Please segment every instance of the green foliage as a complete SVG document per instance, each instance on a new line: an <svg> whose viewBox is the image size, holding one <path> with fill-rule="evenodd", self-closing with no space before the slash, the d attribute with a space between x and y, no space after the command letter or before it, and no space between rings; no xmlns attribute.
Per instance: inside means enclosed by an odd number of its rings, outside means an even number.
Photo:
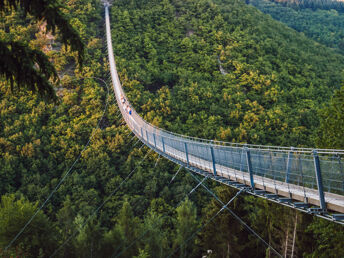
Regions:
<svg viewBox="0 0 344 258"><path fill-rule="evenodd" d="M56 247L55 243L56 237L53 226L45 214L41 210L31 223L30 227L27 228L20 237L8 251L8 254L14 253L17 248L24 253L26 257L39 257L45 256L51 252ZM1 197L0 214L0 250L4 249L31 217L37 209L37 204L33 204L21 197L17 201L14 195L4 195Z"/></svg>
<svg viewBox="0 0 344 258"><path fill-rule="evenodd" d="M135 255L134 258L149 258L150 257L146 251L145 250L141 250L140 248L139 253L136 257Z"/></svg>
<svg viewBox="0 0 344 258"><path fill-rule="evenodd" d="M78 216L75 219L76 228L80 229L79 233L76 237L75 242L75 253L80 257L85 257L89 255L92 256L99 253L100 252L102 248L102 244L103 230L100 225L100 223L95 220L90 220L87 224L86 226L82 227L84 223L84 219L82 217Z"/></svg>
<svg viewBox="0 0 344 258"><path fill-rule="evenodd" d="M344 10L344 6L343 2L335 0L273 0L274 2L283 4L285 6L291 7L297 10L305 8L315 10L321 9L328 10L337 10L343 12Z"/></svg>
<svg viewBox="0 0 344 258"><path fill-rule="evenodd" d="M50 81L57 82L58 78L57 73L54 67L50 62L49 59L42 51L33 49L25 43L11 39L11 35L4 33L4 38L0 36L0 53L1 57L0 68L0 76L5 78L10 82L12 90L15 84L20 89L24 88L33 92L37 92L47 99L57 100L53 87ZM45 22L47 31L51 31L54 34L58 28L61 42L66 45L70 46L72 51L78 51L78 61L80 65L83 63L85 46L78 33L63 10L63 6L60 1L45 1L41 0L31 1L14 1L0 0L0 12L2 16L12 10L21 10L25 19L26 15L31 15L36 21Z"/></svg>
<svg viewBox="0 0 344 258"><path fill-rule="evenodd" d="M29 1L14 0L9 1L5 0L0 0L0 11L4 13L12 9L17 9L21 8L23 12L24 16L30 14L34 19L38 21L42 21L46 22L47 27L47 31L52 31L54 34L57 28L60 34L62 43L66 44L71 46L72 51L78 51L79 62L81 65L83 61L84 43L82 42L78 33L70 22L68 17L64 10L65 6L59 1L54 0L54 1L39 0Z"/></svg>
<svg viewBox="0 0 344 258"><path fill-rule="evenodd" d="M319 129L319 134L318 143L319 147L324 148L333 148L344 149L344 85L342 88L336 91L328 106L324 108L320 111L321 123Z"/></svg>
<svg viewBox="0 0 344 258"><path fill-rule="evenodd" d="M10 82L12 93L14 90L14 80L19 90L26 87L29 90L35 93L37 92L47 99L57 100L55 90L49 80L58 81L58 77L57 72L44 53L40 51L32 49L23 43L17 42L10 42L0 41L0 53L1 57L0 68L0 73Z"/></svg>
<svg viewBox="0 0 344 258"><path fill-rule="evenodd" d="M263 248L257 248L252 245L252 242L246 242L247 235L243 232L244 230L240 225L228 212L224 211L209 224L200 233L199 238L201 249L205 252L208 250L212 250L212 254L216 257L240 257L244 256L244 251L247 257L257 254L257 256L261 255ZM222 207L216 200L212 200L204 209L202 219L204 224L218 212ZM220 199L225 203L229 202L229 198L233 197L236 191L227 187L218 187L215 192ZM236 214L241 209L240 215L244 214L240 202L242 201L234 200L234 203L229 208L235 207Z"/></svg>
<svg viewBox="0 0 344 258"><path fill-rule="evenodd" d="M126 200L123 204L122 209L121 209L117 218L116 228L118 233L119 233L122 240L123 249L119 251L124 251L123 256L128 257L133 257L136 253L136 247L135 245L125 251L124 248L129 246L138 236L138 231L139 227L140 227L138 218L135 218L129 202Z"/></svg>
<svg viewBox="0 0 344 258"><path fill-rule="evenodd" d="M320 219L316 218L313 222L308 228L307 230L314 234L314 238L316 242L316 248L311 253L307 253L305 257L342 257L344 254L344 248L343 244L344 238L344 229L337 225L333 223Z"/></svg>
<svg viewBox="0 0 344 258"><path fill-rule="evenodd" d="M144 220L144 224L143 227L145 231L148 231L144 237L143 242L145 249L149 255L149 257L156 258L160 258L168 256L167 249L168 245L167 232L163 228L163 220L162 215L153 211L149 211Z"/></svg>
<svg viewBox="0 0 344 258"><path fill-rule="evenodd" d="M331 8L331 10L323 10L323 8L315 9L305 8L294 8L279 4L278 1L276 3L264 0L249 0L251 1L246 1L265 13L271 15L273 18L286 24L290 27L298 31L303 33L316 41L329 47L336 48L344 52L344 43L343 39L344 33L342 29L344 25L344 13L339 13Z"/></svg>
<svg viewBox="0 0 344 258"><path fill-rule="evenodd" d="M196 230L198 226L196 211L196 209L193 204L189 199L184 200L180 206L176 208L177 217L174 223L176 230L176 234L174 242L174 249L172 250L178 249L179 257L191 257L193 254L195 239L191 239L192 235Z"/></svg>

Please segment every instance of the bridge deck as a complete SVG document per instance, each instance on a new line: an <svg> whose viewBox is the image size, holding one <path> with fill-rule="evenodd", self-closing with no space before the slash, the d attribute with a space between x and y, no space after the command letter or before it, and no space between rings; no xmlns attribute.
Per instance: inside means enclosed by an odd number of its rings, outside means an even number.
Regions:
<svg viewBox="0 0 344 258"><path fill-rule="evenodd" d="M267 192L275 194L313 205L320 206L319 195L317 190L293 184L290 184L265 177L254 175L255 188L263 190ZM216 164L216 170L217 174L225 178L250 186L250 177L249 173L230 168L222 165ZM344 213L344 196L325 192L325 200L328 210ZM213 162L188 154L189 166L195 167L213 174L214 173ZM170 156L187 164L186 153L165 144L165 153ZM163 148L152 141L143 140L150 145L156 147L159 151L163 152Z"/></svg>

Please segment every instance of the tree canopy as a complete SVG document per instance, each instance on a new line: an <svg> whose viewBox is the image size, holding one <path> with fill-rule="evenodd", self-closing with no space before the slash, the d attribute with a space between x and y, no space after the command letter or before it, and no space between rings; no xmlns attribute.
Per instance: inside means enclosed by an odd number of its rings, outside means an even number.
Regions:
<svg viewBox="0 0 344 258"><path fill-rule="evenodd" d="M18 89L27 89L40 94L48 99L52 99L56 100L56 95L52 84L58 82L58 76L55 68L50 62L48 57L40 50L34 49L25 43L12 38L10 35L5 34L0 39L0 53L1 57L0 66L0 76L4 77L10 82L12 91L15 86ZM84 44L79 34L71 23L67 12L64 5L60 1L52 0L35 0L31 1L23 0L16 0L12 1L4 0L0 0L0 15L3 15L14 10L21 12L24 18L28 15L37 21L42 21L46 23L46 30L54 33L58 30L62 43L71 47L72 51L78 51L78 63L82 66L84 55Z"/></svg>

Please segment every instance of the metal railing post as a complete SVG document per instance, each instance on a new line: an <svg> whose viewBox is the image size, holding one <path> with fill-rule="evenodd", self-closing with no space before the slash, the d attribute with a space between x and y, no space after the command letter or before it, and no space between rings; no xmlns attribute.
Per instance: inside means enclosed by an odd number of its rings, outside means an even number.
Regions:
<svg viewBox="0 0 344 258"><path fill-rule="evenodd" d="M185 142L184 144L186 157L187 164L189 167L189 159L188 154L187 143Z"/></svg>
<svg viewBox="0 0 344 258"><path fill-rule="evenodd" d="M251 159L250 151L247 147L245 148L246 152L247 164L248 170L250 177L250 182L252 189L255 189L255 187L253 173Z"/></svg>
<svg viewBox="0 0 344 258"><path fill-rule="evenodd" d="M156 140L155 133L153 133L153 137L155 149L157 147L156 144Z"/></svg>
<svg viewBox="0 0 344 258"><path fill-rule="evenodd" d="M320 208L324 211L322 212L326 212L326 205L323 188L322 177L321 173L320 162L319 157L316 150L313 150L314 164L316 177L318 189L320 205Z"/></svg>
<svg viewBox="0 0 344 258"><path fill-rule="evenodd" d="M165 138L161 137L162 141L163 152L165 153L166 151L165 150L165 146L164 139Z"/></svg>
<svg viewBox="0 0 344 258"><path fill-rule="evenodd" d="M211 155L212 159L213 167L214 176L217 176L216 167L215 160L214 151L213 147L210 147Z"/></svg>
<svg viewBox="0 0 344 258"><path fill-rule="evenodd" d="M239 170L240 168L240 172L243 172L243 160L244 148L242 148L240 154L240 167Z"/></svg>
<svg viewBox="0 0 344 258"><path fill-rule="evenodd" d="M293 154L293 149L295 148L291 147L291 151L288 152L288 156L286 170L286 175L285 182L288 183L289 183L289 178L291 169Z"/></svg>

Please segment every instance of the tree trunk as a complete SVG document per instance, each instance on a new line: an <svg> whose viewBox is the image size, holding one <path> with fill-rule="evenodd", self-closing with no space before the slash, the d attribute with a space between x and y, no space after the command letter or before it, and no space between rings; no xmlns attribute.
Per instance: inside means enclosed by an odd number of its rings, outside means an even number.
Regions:
<svg viewBox="0 0 344 258"><path fill-rule="evenodd" d="M296 234L297 224L297 218L298 220L297 211L296 213L294 227L293 238L292 249L291 258L293 258L295 249Z"/></svg>

